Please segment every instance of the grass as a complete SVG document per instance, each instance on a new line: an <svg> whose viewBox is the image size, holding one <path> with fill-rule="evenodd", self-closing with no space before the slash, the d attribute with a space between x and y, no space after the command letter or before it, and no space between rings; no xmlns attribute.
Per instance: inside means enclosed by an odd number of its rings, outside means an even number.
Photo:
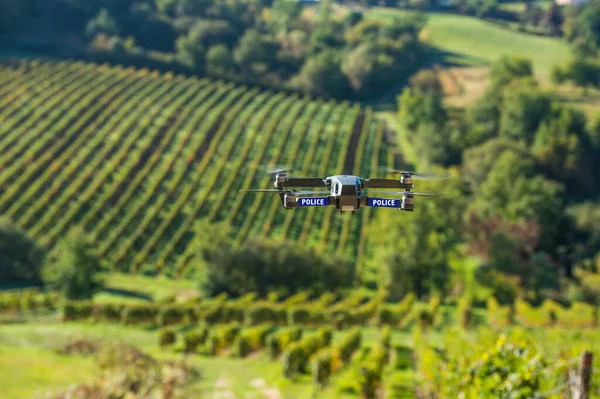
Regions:
<svg viewBox="0 0 600 399"><path fill-rule="evenodd" d="M78 384L91 381L94 376L96 369L93 359L74 356L65 356L57 354L50 350L34 346L29 347L15 346L0 343L0 385L2 389L2 397L7 399L18 398L38 397L49 389L58 389L65 388L72 384ZM10 326L2 328L10 330Z"/></svg>
<svg viewBox="0 0 600 399"><path fill-rule="evenodd" d="M175 359L183 356L175 351L162 352L158 346L157 331L109 324L68 323L44 322L46 323L4 325L0 333L0 384L3 388L3 399L24 399L35 396L40 389L47 390L61 389L71 384L88 382L95 376L97 371L92 358L59 355L54 351L70 338L117 340L134 345L153 356L164 359ZM211 397L219 392L228 391L240 398L252 393L258 398L267 397L267 390L278 391L281 399L298 399L311 397L312 391L311 376L305 375L294 381L288 381L282 375L280 362L271 360L266 353L259 353L244 359L226 356L210 357L194 355L187 358L190 362L201 369L202 379L196 384ZM320 396L324 399L346 398L337 392L336 381L344 377L342 372ZM367 344L374 342L379 336L375 327L363 328L363 342ZM410 333L398 330L392 336L393 343L405 343L410 341ZM334 334L334 341L339 340L347 331Z"/></svg>
<svg viewBox="0 0 600 399"><path fill-rule="evenodd" d="M165 276L161 275L154 277L140 275L120 273L109 273L106 280L105 286L105 290L96 297L95 300L104 301L110 301L114 300L121 301L125 300L134 302L158 300L170 296L184 297L190 295L195 296L198 292L198 282L192 280L182 279L171 279Z"/></svg>

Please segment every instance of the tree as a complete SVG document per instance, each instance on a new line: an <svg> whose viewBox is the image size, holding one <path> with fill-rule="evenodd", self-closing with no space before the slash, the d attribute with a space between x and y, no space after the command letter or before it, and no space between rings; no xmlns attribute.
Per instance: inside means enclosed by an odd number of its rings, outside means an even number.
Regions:
<svg viewBox="0 0 600 399"><path fill-rule="evenodd" d="M552 80L556 83L563 83L567 81L573 82L576 86L581 87L587 90L590 87L600 88L600 64L599 62L581 57L574 57L563 67L555 66L552 71Z"/></svg>
<svg viewBox="0 0 600 399"><path fill-rule="evenodd" d="M502 56L492 64L490 74L491 84L493 88L502 88L514 80L522 78L533 77L533 68L531 60L523 57L515 56Z"/></svg>
<svg viewBox="0 0 600 399"><path fill-rule="evenodd" d="M499 135L506 138L516 140L521 140L528 144L532 143L534 139L536 131L549 112L551 107L551 97L549 93L543 92L533 80L527 79L521 79L512 82L504 89L500 109L500 116Z"/></svg>
<svg viewBox="0 0 600 399"><path fill-rule="evenodd" d="M553 104L550 114L537 131L532 147L532 151L543 168L547 176L560 181L570 187L574 191L585 191L592 192L594 188L594 176L591 172L592 166L588 158L594 155L588 150L591 146L587 137L586 126L586 118L584 113L580 111L566 108Z"/></svg>
<svg viewBox="0 0 600 399"><path fill-rule="evenodd" d="M135 35L136 41L143 48L166 52L173 52L175 40L177 39L177 33L170 21L165 18L152 15L144 19L139 26Z"/></svg>
<svg viewBox="0 0 600 399"><path fill-rule="evenodd" d="M302 6L299 1L293 0L274 0L271 10L273 21L274 32L278 34L282 33L286 33L292 30L296 21L302 12Z"/></svg>
<svg viewBox="0 0 600 399"><path fill-rule="evenodd" d="M570 13L567 18L565 26L565 36L572 45L576 54L579 58L584 57L595 57L598 53L600 46L600 0L591 0L578 7L572 7Z"/></svg>
<svg viewBox="0 0 600 399"><path fill-rule="evenodd" d="M229 49L224 45L216 45L209 48L206 57L206 68L208 72L219 75L226 75L231 74L234 70L235 66L235 62L231 53Z"/></svg>
<svg viewBox="0 0 600 399"><path fill-rule="evenodd" d="M554 0L545 13L543 19L543 24L546 28L550 35L557 36L561 34L562 26L564 19L560 8Z"/></svg>
<svg viewBox="0 0 600 399"><path fill-rule="evenodd" d="M110 36L119 35L120 32L118 27L116 21L106 8L102 8L95 17L88 22L86 26L86 34L88 38L92 38L101 33L105 34Z"/></svg>
<svg viewBox="0 0 600 399"><path fill-rule="evenodd" d="M322 96L331 96L341 98L347 96L350 88L347 80L340 70L340 54L330 51L325 51L317 55L310 57L303 66L295 82L300 88L309 93Z"/></svg>
<svg viewBox="0 0 600 399"><path fill-rule="evenodd" d="M463 178L469 185L473 191L477 191L482 183L487 179L488 174L498 157L504 153L509 151L515 153L519 159L534 160L528 148L522 143L504 138L493 138L479 145L467 149L463 152L462 173Z"/></svg>
<svg viewBox="0 0 600 399"><path fill-rule="evenodd" d="M290 242L269 239L253 238L239 247L230 247L225 241L212 252L211 261L207 263L206 278L201 287L210 297L225 293L232 297L238 297L248 293L255 292L264 297L270 292L280 292L293 294L301 290L309 290L317 296L327 291L336 292L352 286L355 276L354 264L346 259L321 255L309 248L302 247Z"/></svg>
<svg viewBox="0 0 600 399"><path fill-rule="evenodd" d="M31 238L22 230L6 217L0 218L0 285L25 284L38 284L40 281L40 271L45 260L46 252L35 240Z"/></svg>
<svg viewBox="0 0 600 399"><path fill-rule="evenodd" d="M243 35L233 53L233 57L244 75L248 77L252 77L256 75L260 75L267 71L270 65L274 62L277 51L277 44L265 37L258 31L254 29L248 29Z"/></svg>
<svg viewBox="0 0 600 399"><path fill-rule="evenodd" d="M514 152L505 152L497 158L485 181L482 185L471 207L476 209L480 215L490 216L496 214L502 215L505 220L513 221L524 220L533 220L541 226L541 234L540 243L541 249L551 253L556 248L561 236L560 226L563 218L563 199L564 189L563 185L555 181L547 179L537 173L534 161L521 159Z"/></svg>
<svg viewBox="0 0 600 399"><path fill-rule="evenodd" d="M381 242L372 256L375 262L384 267L387 273L389 295L394 299L398 299L411 292L421 298L435 292L444 292L448 287L450 270L448 264L449 256L460 241L461 222L465 203L460 194L460 189L456 186L448 186L438 181L420 185L419 191L443 192L454 196L451 202L440 199L415 197L415 212L407 212L401 219L393 218L387 213L380 213L368 236L378 237ZM452 171L457 175L458 171Z"/></svg>
<svg viewBox="0 0 600 399"><path fill-rule="evenodd" d="M51 253L49 259L42 272L42 278L48 287L61 290L67 299L91 299L95 293L103 287L104 281L104 269L94 243L90 237L80 228L73 228Z"/></svg>

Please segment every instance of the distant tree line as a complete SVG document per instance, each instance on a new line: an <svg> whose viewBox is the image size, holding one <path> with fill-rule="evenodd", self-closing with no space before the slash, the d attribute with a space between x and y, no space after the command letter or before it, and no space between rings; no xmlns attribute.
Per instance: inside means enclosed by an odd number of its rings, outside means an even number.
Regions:
<svg viewBox="0 0 600 399"><path fill-rule="evenodd" d="M403 80L420 67L426 54L426 47L419 40L418 35L425 22L421 19L398 19L386 22L366 19L360 12L352 12L342 17L333 13L332 0L325 0L308 9L298 0L102 0L91 3L83 0L56 0L20 2L0 0L11 11L4 20L5 38L17 37L20 29L41 20L60 28L81 43L81 49L127 64L146 65L166 64L173 69L186 68L194 73L301 91L321 96L348 99L369 98ZM71 48L76 53L76 45Z"/></svg>

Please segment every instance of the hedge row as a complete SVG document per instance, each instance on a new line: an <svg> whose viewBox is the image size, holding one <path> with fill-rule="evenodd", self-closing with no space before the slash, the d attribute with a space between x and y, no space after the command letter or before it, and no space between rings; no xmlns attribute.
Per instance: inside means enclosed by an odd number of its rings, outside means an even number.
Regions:
<svg viewBox="0 0 600 399"><path fill-rule="evenodd" d="M25 289L21 290L14 290L2 292L0 294L0 313L11 313L28 311L53 310L57 308L60 300L60 294L56 292L43 292L38 289Z"/></svg>
<svg viewBox="0 0 600 399"><path fill-rule="evenodd" d="M413 303L397 306L382 306L378 298L359 306L353 306L342 303L326 308L320 306L296 304L290 305L261 301L248 304L242 304L232 301L213 301L196 304L113 304L95 304L90 301L69 301L64 305L63 321L72 321L118 322L127 325L156 325L162 327L183 324L195 324L201 322L208 324L223 324L235 322L250 326L269 324L280 326L287 325L311 326L316 327L325 324L333 325L337 329L343 329L355 326L363 326L372 322L379 324L394 325L393 320L401 320L407 312L405 308Z"/></svg>

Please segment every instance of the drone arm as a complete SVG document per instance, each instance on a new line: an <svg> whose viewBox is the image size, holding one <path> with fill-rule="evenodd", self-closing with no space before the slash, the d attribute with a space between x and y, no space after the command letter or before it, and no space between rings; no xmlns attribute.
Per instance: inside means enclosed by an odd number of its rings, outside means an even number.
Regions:
<svg viewBox="0 0 600 399"><path fill-rule="evenodd" d="M325 181L321 178L288 178L283 185L285 187L302 187L306 188L317 187L327 187Z"/></svg>

